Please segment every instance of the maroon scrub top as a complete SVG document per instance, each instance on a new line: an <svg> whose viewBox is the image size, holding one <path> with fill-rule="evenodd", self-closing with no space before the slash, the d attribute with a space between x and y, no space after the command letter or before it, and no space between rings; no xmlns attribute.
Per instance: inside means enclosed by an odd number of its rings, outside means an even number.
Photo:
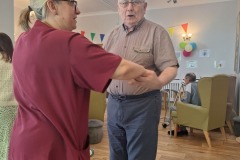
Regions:
<svg viewBox="0 0 240 160"><path fill-rule="evenodd" d="M108 53L97 45L92 44L89 40L77 33L67 31L57 30L48 26L40 21L37 21L31 30L22 34L16 42L13 58L14 76L14 90L15 96L19 104L18 112L11 137L9 157L10 160L89 160L88 119L90 90L104 92L111 80L110 79L122 59L118 56Z"/></svg>

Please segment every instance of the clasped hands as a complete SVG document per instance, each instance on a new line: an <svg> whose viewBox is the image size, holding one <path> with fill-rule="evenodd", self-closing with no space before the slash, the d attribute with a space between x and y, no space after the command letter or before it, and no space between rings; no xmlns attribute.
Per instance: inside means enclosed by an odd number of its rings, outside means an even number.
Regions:
<svg viewBox="0 0 240 160"><path fill-rule="evenodd" d="M129 84L132 85L136 85L141 86L145 88L154 89L161 89L163 86L160 81L159 78L154 71L146 69L144 73L140 76L134 79L128 81Z"/></svg>

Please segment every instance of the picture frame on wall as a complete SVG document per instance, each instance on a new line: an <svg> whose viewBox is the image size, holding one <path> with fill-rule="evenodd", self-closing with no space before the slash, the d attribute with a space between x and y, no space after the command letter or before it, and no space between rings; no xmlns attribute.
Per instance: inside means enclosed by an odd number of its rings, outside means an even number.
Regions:
<svg viewBox="0 0 240 160"><path fill-rule="evenodd" d="M240 13L239 11L237 18L236 33L236 39L235 52L234 67L235 74L236 73L240 73Z"/></svg>

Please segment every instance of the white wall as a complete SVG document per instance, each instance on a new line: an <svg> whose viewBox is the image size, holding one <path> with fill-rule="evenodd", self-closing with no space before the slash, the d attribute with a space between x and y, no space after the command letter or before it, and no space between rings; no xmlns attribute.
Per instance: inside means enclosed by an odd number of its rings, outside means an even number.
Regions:
<svg viewBox="0 0 240 160"><path fill-rule="evenodd" d="M174 35L171 37L176 51L182 51L179 47L179 42L183 41L180 35L184 32L180 25L188 22L188 31L193 34L192 41L197 42L197 49L192 54L192 56L187 58L183 56L180 62L180 69L177 78L182 79L186 72L195 72L199 77L210 76L220 73L234 74L234 61L236 33L236 16L238 7L237 6L238 0L234 1L231 1L215 3L193 6L174 8L152 10L148 10L146 14L146 18L160 24L167 29L168 27L176 26ZM96 37L93 42L96 43L101 43L98 34L103 33L107 34L115 27L120 23L119 21L118 14L112 14L108 15L104 15L83 17L79 17L78 22L78 27L76 31L84 30L86 32L85 36L90 39L90 32L96 33ZM210 58L199 58L198 52L202 49L210 49ZM196 60L198 64L198 67L193 69L186 68L186 61ZM214 61L225 61L225 67L221 69L214 68Z"/></svg>
<svg viewBox="0 0 240 160"><path fill-rule="evenodd" d="M238 11L240 11L240 0L238 0L237 4L238 3L238 5L237 5L238 7Z"/></svg>
<svg viewBox="0 0 240 160"><path fill-rule="evenodd" d="M23 31L23 29L20 29L22 28L18 25L19 21L19 17L22 10L23 9L17 8L19 7L14 7L14 36L15 42L16 40Z"/></svg>
<svg viewBox="0 0 240 160"><path fill-rule="evenodd" d="M13 10L14 6L13 4L13 0L1 0L0 3L0 32L3 32L7 34L11 37L12 41L14 40L14 17Z"/></svg>
<svg viewBox="0 0 240 160"><path fill-rule="evenodd" d="M237 88L235 101L236 103L235 108L237 108L237 110L240 116L240 74L237 75L237 81L238 79L237 84ZM238 13L240 13L240 0L238 0L238 5L237 3L238 9ZM239 34L240 32L240 23L239 25ZM240 56L240 52L239 50L238 56Z"/></svg>
<svg viewBox="0 0 240 160"><path fill-rule="evenodd" d="M197 49L193 51L191 57L186 57L182 56L182 60L179 61L180 65L179 71L178 78L183 78L186 72L195 72L198 76L210 76L219 73L234 73L233 68L235 45L235 35L236 19L234 15L236 15L235 2L223 2L221 3L217 3L202 5L169 9L152 11L148 13L147 17L153 21L163 25L166 28L179 24L188 23L188 32L191 32L193 35L191 40L197 43ZM172 38L176 51L182 51L179 47L179 42L182 42L181 34L185 31L180 27L176 27L179 28L179 32L176 32ZM200 49L210 49L210 58L199 58L199 53L198 55ZM198 67L193 69L186 68L186 63L190 60L197 61ZM222 61L223 59L225 62L225 68L221 69L214 68L214 61Z"/></svg>
<svg viewBox="0 0 240 160"><path fill-rule="evenodd" d="M78 32L82 31L80 30L86 31L85 35L90 41L90 32L92 32L96 33L96 37L95 37L93 42L96 43L101 43L99 36L99 34L103 33L104 34L108 34L113 28L119 24L119 20L118 15L117 13L113 14L108 14L104 15L94 16L78 17L77 29L74 31Z"/></svg>

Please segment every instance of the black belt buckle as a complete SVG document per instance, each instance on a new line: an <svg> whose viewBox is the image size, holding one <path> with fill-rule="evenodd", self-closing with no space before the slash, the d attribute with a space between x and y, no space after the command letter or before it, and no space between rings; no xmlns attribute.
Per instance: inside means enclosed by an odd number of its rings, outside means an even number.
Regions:
<svg viewBox="0 0 240 160"><path fill-rule="evenodd" d="M118 99L121 100L125 100L126 98L126 96L122 95L118 95Z"/></svg>

